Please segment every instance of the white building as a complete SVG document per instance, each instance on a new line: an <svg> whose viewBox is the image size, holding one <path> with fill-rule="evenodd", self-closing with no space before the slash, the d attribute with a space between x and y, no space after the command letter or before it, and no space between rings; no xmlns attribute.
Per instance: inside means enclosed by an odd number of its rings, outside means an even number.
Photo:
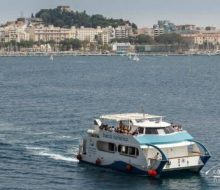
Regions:
<svg viewBox="0 0 220 190"><path fill-rule="evenodd" d="M2 42L7 42L14 41L19 42L23 40L29 40L29 33L27 31L27 25L23 24L25 25L20 25L18 26L14 24L13 24L6 26L2 28L1 27L1 31L0 33L1 37L0 37Z"/></svg>
<svg viewBox="0 0 220 190"><path fill-rule="evenodd" d="M161 35L165 33L164 30L164 28L160 27L157 25L158 26L154 26L153 30L154 28L154 37L160 36Z"/></svg>
<svg viewBox="0 0 220 190"><path fill-rule="evenodd" d="M101 32L102 34L102 29L100 27L94 28L86 28L82 27L78 28L73 27L72 26L70 34L71 33L70 37L74 39L78 39L82 41L84 41L95 42L96 38Z"/></svg>
<svg viewBox="0 0 220 190"><path fill-rule="evenodd" d="M200 33L196 35L195 34L194 42L195 44L202 45L202 44L207 43L215 45L220 44L220 32L207 32L209 31L201 33Z"/></svg>
<svg viewBox="0 0 220 190"><path fill-rule="evenodd" d="M113 44L112 45L112 49L114 52L121 53L126 53L131 51L132 47L130 43L115 43Z"/></svg>
<svg viewBox="0 0 220 190"><path fill-rule="evenodd" d="M202 45L206 43L214 45L219 45L220 43L220 31L212 32L207 32L209 31L204 32L204 31L199 33L193 34L182 34L181 36L187 41L193 43L191 44Z"/></svg>
<svg viewBox="0 0 220 190"><path fill-rule="evenodd" d="M48 26L39 25L41 26L33 27L34 28L30 29L30 33L31 39L37 42L38 41L45 41L43 42L52 41L59 42L65 39L69 39L70 37L70 29L62 28L58 27L54 27L53 25Z"/></svg>
<svg viewBox="0 0 220 190"><path fill-rule="evenodd" d="M126 25L122 26L118 26L116 29L115 27L115 38L127 38L132 35L133 35L132 28L130 25Z"/></svg>

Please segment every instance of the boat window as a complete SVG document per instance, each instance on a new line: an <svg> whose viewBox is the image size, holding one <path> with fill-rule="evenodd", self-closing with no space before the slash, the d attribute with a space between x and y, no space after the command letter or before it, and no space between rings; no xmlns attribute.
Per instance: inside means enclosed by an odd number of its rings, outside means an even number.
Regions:
<svg viewBox="0 0 220 190"><path fill-rule="evenodd" d="M158 134L158 132L156 128L145 128L145 134Z"/></svg>
<svg viewBox="0 0 220 190"><path fill-rule="evenodd" d="M165 134L165 132L163 128L159 129L157 129L158 134Z"/></svg>
<svg viewBox="0 0 220 190"><path fill-rule="evenodd" d="M116 148L115 144L113 143L108 143L108 150L114 152Z"/></svg>
<svg viewBox="0 0 220 190"><path fill-rule="evenodd" d="M135 148L133 147L128 147L128 154L131 155L135 156Z"/></svg>
<svg viewBox="0 0 220 190"><path fill-rule="evenodd" d="M138 156L139 154L139 152L137 148L128 146L120 145L118 147L118 152L121 154L128 156Z"/></svg>
<svg viewBox="0 0 220 190"><path fill-rule="evenodd" d="M160 128L145 128L145 134L169 134L175 132L175 131L172 127L168 126L170 127Z"/></svg>
<svg viewBox="0 0 220 190"><path fill-rule="evenodd" d="M109 152L114 153L116 150L116 145L113 143L102 141L97 141L97 149L101 151Z"/></svg>
<svg viewBox="0 0 220 190"><path fill-rule="evenodd" d="M138 127L138 132L139 134L143 134L144 132L144 128L142 127Z"/></svg>
<svg viewBox="0 0 220 190"><path fill-rule="evenodd" d="M164 129L166 134L173 133L175 132L174 128L170 126L165 128Z"/></svg>

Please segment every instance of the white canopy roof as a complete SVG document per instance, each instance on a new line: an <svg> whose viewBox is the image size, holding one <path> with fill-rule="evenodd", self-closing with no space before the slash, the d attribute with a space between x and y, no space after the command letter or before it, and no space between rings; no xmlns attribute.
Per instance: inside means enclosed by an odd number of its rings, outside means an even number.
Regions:
<svg viewBox="0 0 220 190"><path fill-rule="evenodd" d="M144 113L124 113L122 114L115 114L103 115L100 117L101 119L114 120L119 121L132 120L147 119L152 119L161 118L164 116L152 115Z"/></svg>

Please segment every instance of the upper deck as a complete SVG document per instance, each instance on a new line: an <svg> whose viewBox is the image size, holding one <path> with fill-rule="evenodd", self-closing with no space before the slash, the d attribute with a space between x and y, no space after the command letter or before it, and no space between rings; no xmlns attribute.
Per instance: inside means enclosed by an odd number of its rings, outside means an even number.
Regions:
<svg viewBox="0 0 220 190"><path fill-rule="evenodd" d="M117 114L103 115L99 118L102 120L96 119L94 122L95 128L96 129L88 132L93 134L96 130L97 135L108 134L104 136L116 136L120 135L120 137L124 136L127 138L132 136L141 144L151 143L156 144L185 141L183 140L188 139L193 139L186 131L183 131L181 125L174 125L170 123L163 121L163 116L154 115L138 113L127 113L123 114ZM110 131L111 135L109 133Z"/></svg>
<svg viewBox="0 0 220 190"><path fill-rule="evenodd" d="M139 113L126 113L122 114L115 114L103 115L99 118L102 120L96 119L94 123L96 127L96 131L99 131L99 129L114 132L125 134L139 135L144 134L169 134L179 130L181 128L176 128L170 123L163 121L163 116L154 115Z"/></svg>
<svg viewBox="0 0 220 190"><path fill-rule="evenodd" d="M129 123L127 125L135 127L152 128L158 127L162 128L170 126L171 124L163 121L164 116L153 115L142 113L126 113L122 114L116 114L104 115L100 117L101 119L114 121L119 122L125 122Z"/></svg>
<svg viewBox="0 0 220 190"><path fill-rule="evenodd" d="M144 120L148 119L146 120L153 119L158 119L162 120L164 116L152 115L144 113L124 113L122 114L113 114L103 115L99 118L103 119L112 120L118 121L135 120Z"/></svg>

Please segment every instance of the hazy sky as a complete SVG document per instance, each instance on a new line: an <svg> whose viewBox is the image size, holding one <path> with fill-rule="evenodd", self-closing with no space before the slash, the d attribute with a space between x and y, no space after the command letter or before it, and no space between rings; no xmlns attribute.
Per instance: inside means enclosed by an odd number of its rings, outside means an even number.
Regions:
<svg viewBox="0 0 220 190"><path fill-rule="evenodd" d="M23 16L27 17L34 13L43 8L54 8L58 5L69 5L74 10L82 11L85 10L90 14L102 14L107 17L120 18L127 19L131 21L136 23L139 27L146 26L150 27L159 20L162 19L170 20L176 24L195 24L201 26L207 26L207 25L220 27L220 0L0 0L0 23L3 23L8 20L13 20L18 17Z"/></svg>

